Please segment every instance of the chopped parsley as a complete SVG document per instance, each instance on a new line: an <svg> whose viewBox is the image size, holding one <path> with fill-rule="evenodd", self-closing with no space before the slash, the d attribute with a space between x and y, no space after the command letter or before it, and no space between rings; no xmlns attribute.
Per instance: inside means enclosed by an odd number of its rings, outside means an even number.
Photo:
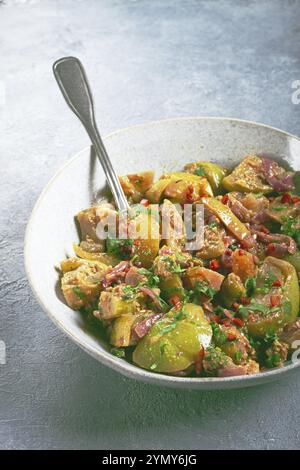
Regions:
<svg viewBox="0 0 300 470"><path fill-rule="evenodd" d="M283 219L283 223L281 227L281 231L286 235L290 236L296 241L299 246L300 244L300 227L298 226L299 222L299 219L292 216L288 216Z"/></svg>
<svg viewBox="0 0 300 470"><path fill-rule="evenodd" d="M210 287L208 283L204 281L198 281L195 286L194 290L189 292L191 293L191 296L192 298L196 298L200 295L204 295L210 299L214 299L213 298L217 292L217 290Z"/></svg>
<svg viewBox="0 0 300 470"><path fill-rule="evenodd" d="M180 265L175 264L175 265L170 268L170 271L173 273L182 273L186 271L186 269L181 268Z"/></svg>
<svg viewBox="0 0 300 470"><path fill-rule="evenodd" d="M263 314L268 314L266 313L270 312L270 308L262 304L251 302L249 305L245 306L240 306L238 311L242 316L244 318L248 316L249 312L259 312Z"/></svg>
<svg viewBox="0 0 300 470"><path fill-rule="evenodd" d="M247 278L245 282L246 293L247 297L251 297L254 293L256 288L256 278L254 277L249 277L251 278Z"/></svg>
<svg viewBox="0 0 300 470"><path fill-rule="evenodd" d="M186 315L183 308L180 310L176 314L175 313L174 320L178 321L176 320L183 320L181 319L186 318Z"/></svg>
<svg viewBox="0 0 300 470"><path fill-rule="evenodd" d="M268 357L265 362L266 363L266 367L271 368L279 366L281 362L281 358L279 353L275 353L270 356L272 357Z"/></svg>
<svg viewBox="0 0 300 470"><path fill-rule="evenodd" d="M214 229L218 227L218 225L216 221L211 221L213 222L210 222L208 226L210 227L208 228Z"/></svg>
<svg viewBox="0 0 300 470"><path fill-rule="evenodd" d="M132 239L117 239L107 238L106 243L106 247L108 255L109 254L114 255L120 258L125 258L129 256L127 255L130 255L132 249L133 241Z"/></svg>
<svg viewBox="0 0 300 470"><path fill-rule="evenodd" d="M78 286L74 286L76 287L72 287L74 288L72 289L75 294L80 300L84 301L86 299L86 295Z"/></svg>
<svg viewBox="0 0 300 470"><path fill-rule="evenodd" d="M166 334L172 331L176 328L177 324L176 321L164 326L159 325L159 334L162 335Z"/></svg>
<svg viewBox="0 0 300 470"><path fill-rule="evenodd" d="M245 285L247 296L247 297L251 297L255 294L267 294L270 290L270 289L273 285L274 281L278 280L277 279L276 275L270 270L267 275L266 277L262 278L262 275L258 275L258 277L257 278L253 277L247 278Z"/></svg>
<svg viewBox="0 0 300 470"><path fill-rule="evenodd" d="M224 308L219 305L214 308L214 313L219 316L225 315L224 314Z"/></svg>
<svg viewBox="0 0 300 470"><path fill-rule="evenodd" d="M177 263L175 259L174 259L169 256L164 256L160 259L168 264L168 268L170 273L182 273L186 271L186 269L181 268L181 266Z"/></svg>
<svg viewBox="0 0 300 470"><path fill-rule="evenodd" d="M205 353L205 358L207 363L209 363L209 371L213 372L223 367L229 363L230 359L220 348L216 347L209 346L206 350Z"/></svg>
<svg viewBox="0 0 300 470"><path fill-rule="evenodd" d="M234 355L234 358L235 362L239 363L241 361L243 354L241 350L237 349Z"/></svg>
<svg viewBox="0 0 300 470"><path fill-rule="evenodd" d="M265 279L264 281L264 285L267 289L268 288L272 287L273 283L277 280L277 276L270 270L268 273L268 275Z"/></svg>
<svg viewBox="0 0 300 470"><path fill-rule="evenodd" d="M139 262L139 258L138 254L136 254L130 259L132 260L130 260L132 264L137 263L135 262Z"/></svg>
<svg viewBox="0 0 300 470"><path fill-rule="evenodd" d="M116 348L111 348L111 351L110 352L117 357L122 358L126 357L125 356L125 349L121 348L114 347Z"/></svg>
<svg viewBox="0 0 300 470"><path fill-rule="evenodd" d="M222 331L219 325L215 322L211 322L211 325L213 334L213 338L217 345L221 345L227 342L227 335L223 332Z"/></svg>
<svg viewBox="0 0 300 470"><path fill-rule="evenodd" d="M254 301L250 301L252 302L248 305L244 306L241 305L238 310L239 314L241 314L244 319L248 316L249 312L258 312L263 314L264 315L275 313L281 310L281 306L278 306L270 307L263 304L257 303Z"/></svg>
<svg viewBox="0 0 300 470"><path fill-rule="evenodd" d="M153 274L150 270L143 268L141 268L137 271L141 274L147 276L147 283L149 286L150 287L155 287L159 284L160 280L158 276Z"/></svg>
<svg viewBox="0 0 300 470"><path fill-rule="evenodd" d="M124 285L122 288L123 293L122 295L122 299L125 300L133 300L137 292L137 287L134 287L128 284L129 285Z"/></svg>
<svg viewBox="0 0 300 470"><path fill-rule="evenodd" d="M280 212L284 210L286 210L287 206L287 204L285 205L281 204L283 205L276 206L272 206L271 210L276 212Z"/></svg>
<svg viewBox="0 0 300 470"><path fill-rule="evenodd" d="M238 247L236 244L231 244L229 247L230 250L234 251L239 248Z"/></svg>
<svg viewBox="0 0 300 470"><path fill-rule="evenodd" d="M278 337L274 330L275 329L270 328L266 333L263 339L265 343L270 344L272 344L276 339L277 341Z"/></svg>
<svg viewBox="0 0 300 470"><path fill-rule="evenodd" d="M200 176L205 177L206 175L204 168L201 166L200 166L195 170L195 174L198 176Z"/></svg>

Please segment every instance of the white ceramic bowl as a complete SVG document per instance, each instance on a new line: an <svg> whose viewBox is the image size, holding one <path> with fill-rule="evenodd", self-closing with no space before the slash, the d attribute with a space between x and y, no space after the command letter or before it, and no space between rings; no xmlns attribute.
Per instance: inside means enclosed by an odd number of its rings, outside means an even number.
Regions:
<svg viewBox="0 0 300 470"><path fill-rule="evenodd" d="M34 208L27 227L25 242L25 265L29 281L36 297L45 311L57 326L82 348L102 363L129 377L166 386L201 389L217 389L249 386L273 380L294 370L299 364L289 364L281 369L275 369L252 376L221 378L185 378L169 376L146 371L110 354L106 343L87 330L83 324L81 314L72 310L63 302L58 283L58 274L55 268L66 255L73 255L72 243L78 241L78 235L74 221L74 215L81 210L88 207L100 197L105 187L105 180L103 172L90 149L86 148L66 163L50 181L41 194ZM259 153L275 155L296 169L300 170L300 140L296 137L274 128L252 122L221 118L204 118L200 117L164 120L136 126L115 132L106 137L105 142L109 154L118 175L149 169L155 170L157 176L167 170L181 169L185 163L200 160L213 161L228 166L237 164L244 155Z"/></svg>

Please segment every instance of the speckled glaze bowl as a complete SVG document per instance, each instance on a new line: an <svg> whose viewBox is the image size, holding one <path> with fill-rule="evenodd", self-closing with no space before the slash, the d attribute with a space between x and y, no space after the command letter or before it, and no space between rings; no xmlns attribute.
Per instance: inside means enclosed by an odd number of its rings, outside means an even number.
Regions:
<svg viewBox="0 0 300 470"><path fill-rule="evenodd" d="M300 363L288 364L283 368L272 370L252 376L221 378L184 378L164 375L144 370L110 354L107 343L85 327L81 314L70 309L64 302L59 288L57 267L60 261L68 255L73 255L72 243L78 241L78 235L74 219L74 215L100 198L105 188L105 177L91 149L87 147L67 162L49 182L40 196L34 208L27 227L25 242L25 265L29 281L36 297L45 311L57 326L84 350L102 363L129 377L151 383L179 388L210 389L240 388L274 380L284 376L297 368ZM227 166L235 166L246 154L265 154L270 155L296 169L300 170L300 140L296 137L274 128L257 123L232 119L199 117L201 118L183 118L158 121L132 127L112 133L104 139L107 149L117 173L121 175L128 173L150 169L155 171L157 177L163 172L182 168L185 163L200 160L212 161Z"/></svg>

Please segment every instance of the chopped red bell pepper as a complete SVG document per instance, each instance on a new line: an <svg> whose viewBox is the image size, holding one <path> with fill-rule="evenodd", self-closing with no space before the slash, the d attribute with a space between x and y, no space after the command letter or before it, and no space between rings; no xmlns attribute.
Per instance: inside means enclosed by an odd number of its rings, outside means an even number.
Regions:
<svg viewBox="0 0 300 470"><path fill-rule="evenodd" d="M194 187L191 185L190 184L187 188L186 193L186 199L188 202L192 202L194 201L194 197L193 195L194 191Z"/></svg>
<svg viewBox="0 0 300 470"><path fill-rule="evenodd" d="M270 297L270 301L271 307L276 307L280 304L281 298L281 296L279 295L271 295Z"/></svg>
<svg viewBox="0 0 300 470"><path fill-rule="evenodd" d="M287 203L288 204L292 203L292 196L288 193L284 193L281 198L281 202L283 203Z"/></svg>
<svg viewBox="0 0 300 470"><path fill-rule="evenodd" d="M177 295L173 295L170 299L170 303L177 309L181 308L182 304L180 297Z"/></svg>
<svg viewBox="0 0 300 470"><path fill-rule="evenodd" d="M226 193L222 198L221 202L226 205L229 199L229 197Z"/></svg>
<svg viewBox="0 0 300 470"><path fill-rule="evenodd" d="M235 317L234 317L232 321L235 325L241 327L241 329L244 325L245 324L243 320L239 318Z"/></svg>
<svg viewBox="0 0 300 470"><path fill-rule="evenodd" d="M148 207L150 203L148 199L142 199L140 202L140 204L144 206L144 207Z"/></svg>
<svg viewBox="0 0 300 470"><path fill-rule="evenodd" d="M209 265L211 270L218 270L220 268L220 264L218 260L214 259L212 260L211 260Z"/></svg>
<svg viewBox="0 0 300 470"><path fill-rule="evenodd" d="M236 335L232 333L228 333L227 336L228 341L234 341L236 339Z"/></svg>
<svg viewBox="0 0 300 470"><path fill-rule="evenodd" d="M211 317L210 320L213 321L214 321L214 322L219 324L221 321L219 316L217 315L215 315Z"/></svg>

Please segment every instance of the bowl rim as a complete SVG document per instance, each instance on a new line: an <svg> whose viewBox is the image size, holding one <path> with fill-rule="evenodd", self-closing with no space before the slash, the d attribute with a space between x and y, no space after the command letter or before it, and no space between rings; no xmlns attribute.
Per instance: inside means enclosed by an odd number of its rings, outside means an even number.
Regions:
<svg viewBox="0 0 300 470"><path fill-rule="evenodd" d="M256 384L274 380L294 370L300 366L300 361L295 363L290 363L281 368L277 368L251 375L226 377L222 378L218 377L182 377L157 373L143 369L135 365L117 357L105 350L101 351L83 339L68 330L63 323L58 320L55 315L45 304L39 294L35 286L31 272L31 266L29 252L29 245L30 233L35 220L36 211L42 203L44 198L52 184L65 170L75 160L79 158L90 149L90 145L83 148L61 166L49 180L44 187L38 197L34 205L28 220L25 232L24 243L24 263L26 275L30 286L35 297L41 307L48 316L59 329L70 338L82 349L101 363L128 377L148 383L154 383L163 386L169 386L181 388L195 388L218 389L234 387L246 387ZM236 118L215 116L192 116L188 117L174 117L148 121L144 123L131 125L111 132L104 136L104 142L111 138L127 132L136 128L142 128L163 123L183 121L222 121L269 129L290 138L300 141L299 137L283 130L269 125L250 120Z"/></svg>

